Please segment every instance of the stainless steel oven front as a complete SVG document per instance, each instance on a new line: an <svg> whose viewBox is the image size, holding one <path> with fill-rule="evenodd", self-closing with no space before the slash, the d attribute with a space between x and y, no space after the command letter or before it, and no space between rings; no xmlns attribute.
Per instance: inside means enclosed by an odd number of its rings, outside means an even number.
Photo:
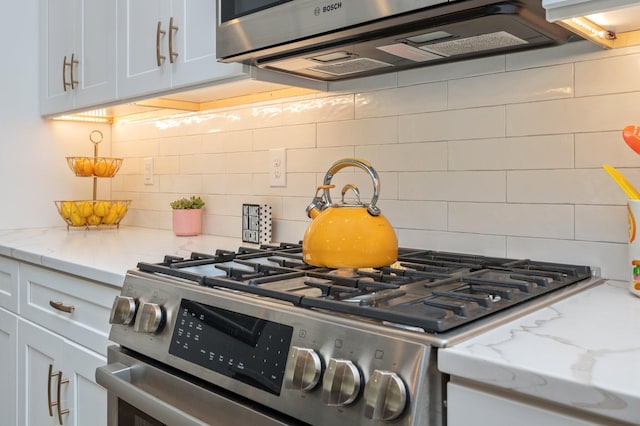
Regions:
<svg viewBox="0 0 640 426"><path fill-rule="evenodd" d="M187 378L169 369L155 365L153 361L140 355L117 346L111 346L108 351L108 365L97 368L96 379L108 392L108 426L162 426L166 425L199 426L265 425L266 426L303 424L263 407L257 407L237 396L227 394L222 390L199 382L193 377Z"/></svg>

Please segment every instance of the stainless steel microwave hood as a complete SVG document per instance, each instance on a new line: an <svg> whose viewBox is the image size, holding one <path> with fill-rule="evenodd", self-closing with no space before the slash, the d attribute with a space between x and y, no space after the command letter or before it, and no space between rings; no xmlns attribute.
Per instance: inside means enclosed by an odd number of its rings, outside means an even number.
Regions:
<svg viewBox="0 0 640 426"><path fill-rule="evenodd" d="M218 0L217 49L219 60L223 62L240 62L317 80L331 81L348 79L472 58L516 51L563 43L576 36L558 25L547 22L540 0L518 0L514 1L476 0L444 1L438 0L245 0L240 2L232 0Z"/></svg>

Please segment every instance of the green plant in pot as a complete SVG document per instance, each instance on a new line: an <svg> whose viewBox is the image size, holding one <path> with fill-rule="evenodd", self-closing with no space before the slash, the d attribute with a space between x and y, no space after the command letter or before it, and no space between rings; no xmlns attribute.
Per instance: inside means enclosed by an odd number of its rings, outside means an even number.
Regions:
<svg viewBox="0 0 640 426"><path fill-rule="evenodd" d="M173 215L172 220L174 233L178 236L192 236L199 235L202 231L202 214L205 203L199 196L192 196L188 198L183 198L170 202L170 205L173 210Z"/></svg>

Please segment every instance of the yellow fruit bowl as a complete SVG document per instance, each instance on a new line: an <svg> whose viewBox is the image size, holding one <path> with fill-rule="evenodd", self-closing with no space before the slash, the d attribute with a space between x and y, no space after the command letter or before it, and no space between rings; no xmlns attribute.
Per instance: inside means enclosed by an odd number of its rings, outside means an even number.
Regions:
<svg viewBox="0 0 640 426"><path fill-rule="evenodd" d="M131 200L64 200L54 202L59 214L69 226L76 227L106 226L113 225L117 226L127 213Z"/></svg>
<svg viewBox="0 0 640 426"><path fill-rule="evenodd" d="M94 176L99 177L113 177L121 167L123 160L122 158L102 157L66 157L69 166L76 176L85 177L90 177Z"/></svg>

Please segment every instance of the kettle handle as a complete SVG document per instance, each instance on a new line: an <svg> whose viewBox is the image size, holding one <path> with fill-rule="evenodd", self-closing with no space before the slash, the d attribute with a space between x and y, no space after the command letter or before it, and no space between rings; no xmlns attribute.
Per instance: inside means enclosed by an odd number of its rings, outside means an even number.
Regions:
<svg viewBox="0 0 640 426"><path fill-rule="evenodd" d="M336 173L346 167L357 167L368 173L372 179L374 192L371 201L367 207L367 211L373 216L377 216L381 214L380 210L376 205L379 196L380 188L380 181L377 173L373 168L370 163L364 160L355 158L345 158L334 163L328 171L325 176L322 189L324 190L324 198L329 206L332 202L329 190L334 185L330 185L331 180Z"/></svg>

